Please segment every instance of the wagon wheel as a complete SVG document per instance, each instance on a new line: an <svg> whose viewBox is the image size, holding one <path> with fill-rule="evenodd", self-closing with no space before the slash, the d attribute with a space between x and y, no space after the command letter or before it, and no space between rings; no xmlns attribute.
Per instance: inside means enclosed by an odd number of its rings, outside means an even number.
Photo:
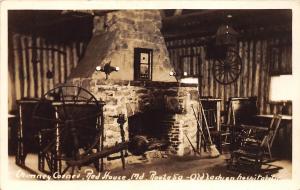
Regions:
<svg viewBox="0 0 300 190"><path fill-rule="evenodd" d="M229 49L228 51L227 49L226 55L224 59L218 59L214 61L213 66L213 75L215 79L218 82L225 85L230 84L236 81L241 73L242 69L242 62L240 57L237 52Z"/></svg>
<svg viewBox="0 0 300 190"><path fill-rule="evenodd" d="M100 102L89 92L81 87L73 86L60 86L45 93L34 109L32 117L32 121L39 124L38 137L39 135L39 169L45 172L44 163L47 163L50 173L58 172L62 174L68 171L69 167L65 162L69 160L79 160L84 156L100 151L102 148L102 136L101 119L102 107ZM95 161L96 168L99 170L99 161ZM73 173L74 168L72 168Z"/></svg>

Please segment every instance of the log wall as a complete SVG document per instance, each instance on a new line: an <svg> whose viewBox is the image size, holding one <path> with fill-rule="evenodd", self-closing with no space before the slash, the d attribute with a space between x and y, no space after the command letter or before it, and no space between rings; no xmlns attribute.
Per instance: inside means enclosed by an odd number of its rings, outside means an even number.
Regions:
<svg viewBox="0 0 300 190"><path fill-rule="evenodd" d="M14 33L9 35L9 101L9 111L16 109L16 100L23 98L36 98L40 97L45 93L56 85L65 82L72 69L76 66L86 46L86 42L81 41L68 43L56 42L50 42L43 38L34 36L28 36ZM46 77L47 71L53 71L53 78L49 79Z"/></svg>
<svg viewBox="0 0 300 190"><path fill-rule="evenodd" d="M197 61L201 65L200 70L202 78L201 96L211 96L217 98L221 98L223 101L222 110L224 110L224 104L228 99L230 97L245 97L258 96L258 106L261 114L277 113L281 108L281 104L270 104L269 99L269 90L270 76L277 74L292 74L292 60L291 40L287 37L279 37L281 38L259 39L240 39L236 47L236 48L242 60L243 68L242 72L237 81L228 85L219 84L214 78L212 72L212 68L214 60L205 58L205 45L192 45L197 40L183 40L185 39L177 40L167 41L167 45L169 52L171 63L176 67L178 67L180 63L180 58L182 55L186 55L193 51L195 55L195 59L201 59ZM292 113L291 104L289 107L289 112Z"/></svg>

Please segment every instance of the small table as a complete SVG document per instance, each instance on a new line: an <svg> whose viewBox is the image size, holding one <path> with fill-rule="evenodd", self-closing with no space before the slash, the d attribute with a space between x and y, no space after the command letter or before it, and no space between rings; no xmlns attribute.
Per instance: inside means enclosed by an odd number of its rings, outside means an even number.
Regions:
<svg viewBox="0 0 300 190"><path fill-rule="evenodd" d="M265 114L260 114L262 115L256 115L255 117L265 118L268 119L272 119L273 117L273 115L269 114L263 115ZM282 120L291 121L292 121L292 116L290 115L280 115L282 116Z"/></svg>
<svg viewBox="0 0 300 190"><path fill-rule="evenodd" d="M252 130L267 131L268 131L268 127L259 126L251 125L241 125L240 127L243 129Z"/></svg>

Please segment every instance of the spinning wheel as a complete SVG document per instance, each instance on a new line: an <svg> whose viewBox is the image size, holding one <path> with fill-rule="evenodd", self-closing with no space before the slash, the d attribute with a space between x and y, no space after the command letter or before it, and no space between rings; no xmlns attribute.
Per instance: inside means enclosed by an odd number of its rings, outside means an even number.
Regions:
<svg viewBox="0 0 300 190"><path fill-rule="evenodd" d="M236 81L241 73L242 69L242 62L240 57L236 51L228 49L226 52L225 58L223 59L219 58L214 61L213 68L213 75L215 79L216 80L220 83L225 85L230 84Z"/></svg>
<svg viewBox="0 0 300 190"><path fill-rule="evenodd" d="M58 172L62 174L66 173L70 167L68 166L67 161L70 160L79 160L84 156L101 151L102 147L102 135L103 131L101 114L102 114L102 104L89 92L81 87L73 86L60 86L49 91L43 96L34 109L32 117L33 122L37 123L39 127L38 133L39 139L39 170L46 172L45 167L46 162L51 174ZM93 162L98 171L100 169L100 164L102 164L102 160ZM74 170L74 167L72 167L72 174Z"/></svg>

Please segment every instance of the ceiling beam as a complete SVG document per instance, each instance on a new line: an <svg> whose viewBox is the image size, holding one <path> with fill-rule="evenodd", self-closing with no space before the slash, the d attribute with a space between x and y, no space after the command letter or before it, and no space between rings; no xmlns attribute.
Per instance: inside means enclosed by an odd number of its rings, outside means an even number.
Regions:
<svg viewBox="0 0 300 190"><path fill-rule="evenodd" d="M239 33L238 38L241 39L255 39L268 37L279 36L291 37L292 35L292 28L290 24L286 24L284 25L273 27L271 26L263 28L251 29L243 30L243 31ZM185 40L193 39L196 42L200 40L202 44L203 41L202 38L212 38L216 37L214 32L210 32L206 30L196 32L192 33L184 33L180 35L166 36L163 34L164 37L166 42L167 42L186 39Z"/></svg>
<svg viewBox="0 0 300 190"><path fill-rule="evenodd" d="M201 11L188 14L184 14L180 16L175 16L167 17L163 20L163 24L164 28L172 30L173 28L186 27L192 27L204 24L210 25L214 23L225 23L223 22L239 23L260 22L263 20L267 23L272 22L279 20L291 20L291 14L292 16L291 10L284 9L282 10L273 10L267 9L269 10L201 10ZM228 19L226 16L227 14L231 14L232 18Z"/></svg>
<svg viewBox="0 0 300 190"><path fill-rule="evenodd" d="M231 25L237 32L241 32L245 30L254 29L258 29L262 30L265 28L270 28L284 25L285 26L290 26L292 21L291 14L287 14L287 12L277 11L273 12L269 11L265 12L261 11L259 13L255 12L249 13L251 12L247 11L240 15L236 15L231 18ZM165 38L175 38L183 36L215 35L214 34L217 30L218 26L225 23L223 19L219 17L215 17L215 13L214 15L215 18L210 17L206 17L203 19L199 18L198 20L181 20L174 24L170 25L165 23L163 23L162 33L164 34Z"/></svg>

